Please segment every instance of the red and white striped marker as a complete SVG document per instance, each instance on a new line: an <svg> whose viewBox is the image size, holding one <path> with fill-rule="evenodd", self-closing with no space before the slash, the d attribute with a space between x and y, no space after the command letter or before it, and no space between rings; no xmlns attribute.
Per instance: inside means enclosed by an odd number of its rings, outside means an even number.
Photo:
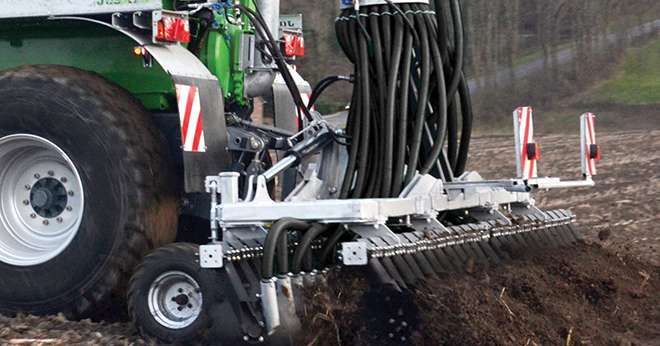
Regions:
<svg viewBox="0 0 660 346"><path fill-rule="evenodd" d="M601 150L596 141L595 126L595 115L591 113L586 113L580 116L581 128L581 152L582 172L587 178L597 174L596 165L596 161L601 160Z"/></svg>
<svg viewBox="0 0 660 346"><path fill-rule="evenodd" d="M520 107L513 112L515 139L517 177L524 179L536 178L538 175L538 167L537 162L540 157L540 148L534 141L533 116L533 111L532 107Z"/></svg>
<svg viewBox="0 0 660 346"><path fill-rule="evenodd" d="M205 152L206 148L203 127L203 117L198 86L177 84L176 89L181 128L182 147L185 152Z"/></svg>

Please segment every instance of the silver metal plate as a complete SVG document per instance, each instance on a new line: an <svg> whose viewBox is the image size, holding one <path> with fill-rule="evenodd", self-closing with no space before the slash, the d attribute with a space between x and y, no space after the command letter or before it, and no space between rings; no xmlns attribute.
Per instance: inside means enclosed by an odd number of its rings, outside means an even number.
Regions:
<svg viewBox="0 0 660 346"><path fill-rule="evenodd" d="M343 264L347 266L363 266L368 264L369 257L367 250L367 244L363 242L346 242L342 244L342 252Z"/></svg>
<svg viewBox="0 0 660 346"><path fill-rule="evenodd" d="M158 10L162 9L162 0L98 0L32 0L28 1L24 0L0 0L0 18L12 18L35 17L53 16L70 15L82 15L108 13Z"/></svg>
<svg viewBox="0 0 660 346"><path fill-rule="evenodd" d="M203 268L223 268L223 259L224 253L222 244L211 244L209 245L203 245L199 247L200 266Z"/></svg>

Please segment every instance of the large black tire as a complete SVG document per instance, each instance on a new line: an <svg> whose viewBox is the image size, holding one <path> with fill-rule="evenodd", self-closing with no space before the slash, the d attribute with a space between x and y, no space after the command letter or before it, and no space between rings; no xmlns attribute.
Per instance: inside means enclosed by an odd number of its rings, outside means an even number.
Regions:
<svg viewBox="0 0 660 346"><path fill-rule="evenodd" d="M95 74L62 66L27 66L0 73L0 137L16 134L29 134L39 136L53 142L68 155L79 171L85 194L84 212L81 225L75 237L65 250L47 262L31 266L16 266L0 262L0 313L11 314L22 312L37 314L50 314L60 312L73 319L87 316L115 290L122 290L142 257L151 249L173 241L176 235L178 214L178 199L167 150L161 135L151 122L150 115L128 92Z"/></svg>
<svg viewBox="0 0 660 346"><path fill-rule="evenodd" d="M211 309L222 297L218 296L222 290L218 284L218 275L216 271L201 268L198 262L198 246L187 243L174 243L158 249L146 256L131 280L128 292L128 302L129 314L141 335L156 342L163 343L209 344L208 338L211 324L210 313ZM191 317L188 322L180 327L167 326L157 320L154 314L154 307L159 305L149 306L150 296L150 289L155 286L156 280L168 273L181 273L188 275L198 289L194 291L187 288L185 292L177 292L164 296L165 300L173 299L182 293L186 301L181 307L184 314L189 313ZM160 286L163 290L167 284L161 282ZM174 317L167 321L176 321ZM187 280L180 277L179 280ZM193 303L189 306L184 305Z"/></svg>

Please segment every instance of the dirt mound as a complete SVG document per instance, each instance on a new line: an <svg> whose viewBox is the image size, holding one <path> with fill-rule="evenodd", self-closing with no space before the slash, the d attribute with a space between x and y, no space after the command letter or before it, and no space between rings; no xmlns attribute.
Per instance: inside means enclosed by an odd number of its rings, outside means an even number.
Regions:
<svg viewBox="0 0 660 346"><path fill-rule="evenodd" d="M375 344L454 345L643 345L660 344L660 268L610 253L595 245L581 245L574 248L523 257L501 266L468 274L454 274L428 282L411 294L397 295L390 292L363 293L368 290L367 282L360 273L350 286L334 286L331 291L319 290L312 298L312 307L307 316L305 344L328 345L371 345Z"/></svg>
<svg viewBox="0 0 660 346"><path fill-rule="evenodd" d="M596 245L581 245L574 248L557 250L543 254L527 255L500 266L479 269L469 274L451 274L430 281L406 294L389 291L369 289L369 279L364 271L343 270L341 278L333 273L328 279L330 288L310 290L304 317L304 333L297 344L304 345L603 345L660 345L660 268L609 252ZM49 345L145 345L130 323L94 323L90 321L71 322L60 316L40 318L29 316L6 318L0 316L0 344Z"/></svg>

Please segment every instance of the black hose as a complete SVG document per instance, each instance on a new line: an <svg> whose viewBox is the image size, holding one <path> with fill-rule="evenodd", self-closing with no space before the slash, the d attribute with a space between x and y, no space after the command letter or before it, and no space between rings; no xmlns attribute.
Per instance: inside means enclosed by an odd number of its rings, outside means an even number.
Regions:
<svg viewBox="0 0 660 346"><path fill-rule="evenodd" d="M308 223L300 220L289 218L283 218L285 219L278 220L271 228L267 235L264 245L264 253L262 263L262 278L269 279L274 276L274 266L276 249L279 256L278 267L280 268L281 274L285 274L289 267L288 264L288 241L287 233L289 230L298 231L302 231L306 230L310 227Z"/></svg>
<svg viewBox="0 0 660 346"><path fill-rule="evenodd" d="M472 122L471 99L462 73L466 45L460 0L451 0L446 4L441 0L434 0L435 12L429 4L419 3L396 4L387 0L388 5L362 6L358 15L352 8L342 11L336 22L337 37L340 45L355 68L355 83L346 131L351 135L348 165L340 198L383 198L396 197L417 174L431 174L448 182L466 169Z"/></svg>
<svg viewBox="0 0 660 346"><path fill-rule="evenodd" d="M353 78L348 76L342 76L339 75L335 76L330 76L323 79L317 83L313 90L308 103L308 107L312 108L316 103L325 90L334 84L341 81L353 83Z"/></svg>
<svg viewBox="0 0 660 346"><path fill-rule="evenodd" d="M346 230L343 225L338 225L337 228L330 237L326 241L320 253L319 260L322 265L329 265L330 256L334 252L337 245L342 237L346 234Z"/></svg>
<svg viewBox="0 0 660 346"><path fill-rule="evenodd" d="M314 119L311 114L308 105L306 105L301 96L296 83L289 70L286 60L281 51L277 40L275 40L258 8L254 11L240 4L235 4L234 6L239 9L250 21L254 26L258 35L261 37L273 57L278 69L284 80L286 85L289 90L294 101L299 110L301 110L308 121L312 121Z"/></svg>
<svg viewBox="0 0 660 346"><path fill-rule="evenodd" d="M470 92L467 81L464 75L462 73L459 85L459 91L461 103L462 121L461 137L457 161L457 163L453 170L454 172L454 176L459 176L464 173L467 165L474 118L471 100Z"/></svg>
<svg viewBox="0 0 660 346"><path fill-rule="evenodd" d="M331 227L328 225L320 224L316 224L309 228L305 233L299 243L294 253L293 259L292 261L291 272L295 274L301 272L303 265L303 261L307 254L311 253L311 246L314 241Z"/></svg>
<svg viewBox="0 0 660 346"><path fill-rule="evenodd" d="M465 51L463 25L461 8L458 0L450 0L453 26L454 40L454 64L452 77L448 87L448 97L451 98L456 94L463 70Z"/></svg>
<svg viewBox="0 0 660 346"><path fill-rule="evenodd" d="M420 35L421 54L420 71L421 78L420 85L417 96L417 110L413 127L412 139L410 143L410 149L408 161L408 169L405 180L406 184L410 183L414 177L420 160L420 149L422 144L422 140L424 132L424 125L426 121L428 107L431 76L431 59L430 46L428 38L428 32L425 23L420 23L419 18L415 18L416 29L419 31ZM416 7L406 6L404 8L414 9Z"/></svg>

